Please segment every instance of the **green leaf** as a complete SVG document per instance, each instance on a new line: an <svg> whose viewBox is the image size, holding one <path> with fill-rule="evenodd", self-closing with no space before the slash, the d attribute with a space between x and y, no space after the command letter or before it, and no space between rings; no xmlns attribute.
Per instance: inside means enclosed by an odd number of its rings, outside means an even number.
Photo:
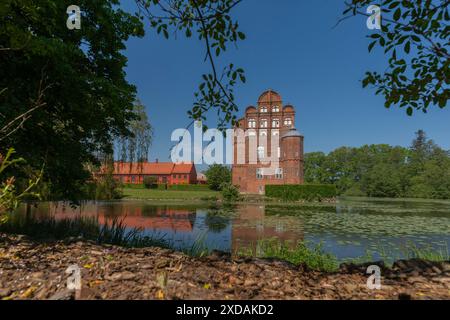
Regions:
<svg viewBox="0 0 450 320"><path fill-rule="evenodd" d="M408 107L406 111L408 116L412 116L413 114L413 108L412 107Z"/></svg>
<svg viewBox="0 0 450 320"><path fill-rule="evenodd" d="M397 8L397 10L395 12L393 17L395 21L398 21L400 19L401 15L401 8Z"/></svg>
<svg viewBox="0 0 450 320"><path fill-rule="evenodd" d="M408 42L406 42L404 49L405 53L409 54L410 50L410 46L411 44L409 40Z"/></svg>

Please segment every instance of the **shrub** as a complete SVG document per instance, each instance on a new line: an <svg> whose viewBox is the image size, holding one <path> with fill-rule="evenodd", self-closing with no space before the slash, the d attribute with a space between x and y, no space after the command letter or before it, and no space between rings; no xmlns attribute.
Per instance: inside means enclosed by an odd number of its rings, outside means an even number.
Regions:
<svg viewBox="0 0 450 320"><path fill-rule="evenodd" d="M320 201L324 199L328 199L335 198L337 194L336 187L333 185L266 185L266 196L268 197L281 199L285 201L297 201L301 200L312 201Z"/></svg>
<svg viewBox="0 0 450 320"><path fill-rule="evenodd" d="M10 167L24 164L25 160L21 158L12 158L15 152L13 148L9 148L5 156L0 153L0 223L7 221L7 214L15 211L24 198L35 198L39 199L40 195L34 192L32 192L40 182L42 175L42 171L36 178L30 179L26 185L22 188L17 188L15 176L7 176L6 172L9 166Z"/></svg>
<svg viewBox="0 0 450 320"><path fill-rule="evenodd" d="M145 188L150 189L157 189L158 187L158 181L157 177L153 176L148 176L143 178L143 183L145 187Z"/></svg>
<svg viewBox="0 0 450 320"><path fill-rule="evenodd" d="M222 198L223 196L224 201L229 202L233 202L238 201L240 197L240 193L237 187L230 183L223 183L221 186Z"/></svg>
<svg viewBox="0 0 450 320"><path fill-rule="evenodd" d="M210 189L216 191L220 191L221 189L222 184L231 182L231 172L229 168L225 166L217 164L213 164L215 165L211 165L205 173L205 175L207 178L208 184Z"/></svg>

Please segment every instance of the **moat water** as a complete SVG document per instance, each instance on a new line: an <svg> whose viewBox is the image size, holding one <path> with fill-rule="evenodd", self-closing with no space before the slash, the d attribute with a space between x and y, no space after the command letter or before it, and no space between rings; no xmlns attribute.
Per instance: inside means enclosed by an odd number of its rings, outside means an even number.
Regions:
<svg viewBox="0 0 450 320"><path fill-rule="evenodd" d="M52 215L59 219L80 215L94 217L101 223L117 217L122 218L128 229L139 228L147 235L157 238L162 238L170 243L177 249L190 248L196 243L200 243L210 250L214 249L236 253L240 250L248 250L257 251L261 240L274 238L292 243L303 240L311 247L321 244L324 251L334 254L341 261L358 258L393 260L405 257L405 253L411 245L433 251L448 252L450 245L450 201L382 200L359 198L342 198L336 204L306 205L265 205L249 204L226 207L207 204L186 205L182 204L163 204L144 201L90 202L76 209L60 204L44 203L33 209L33 214L42 215Z"/></svg>

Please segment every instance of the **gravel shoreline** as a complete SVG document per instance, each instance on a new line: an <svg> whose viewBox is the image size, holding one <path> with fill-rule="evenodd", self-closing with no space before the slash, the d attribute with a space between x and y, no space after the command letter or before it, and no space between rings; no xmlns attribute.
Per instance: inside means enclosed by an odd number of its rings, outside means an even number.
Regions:
<svg viewBox="0 0 450 320"><path fill-rule="evenodd" d="M392 268L386 268L382 263L378 263L382 270L381 290L369 290L366 284L369 276L365 273L368 265L341 265L340 270L334 273L328 273L309 270L303 266L295 266L286 262L265 259L243 258L232 258L226 254L215 252L208 257L200 258L190 257L178 252L159 248L132 249L106 245L100 245L87 241L63 241L48 243L34 242L23 236L13 236L0 234L0 299L126 299L183 299L196 300L219 299L223 300L270 299L444 299L450 299L450 262L430 262L419 260L397 261ZM77 265L81 268L82 290L75 292L67 289L66 285L69 275L64 272L70 265Z"/></svg>

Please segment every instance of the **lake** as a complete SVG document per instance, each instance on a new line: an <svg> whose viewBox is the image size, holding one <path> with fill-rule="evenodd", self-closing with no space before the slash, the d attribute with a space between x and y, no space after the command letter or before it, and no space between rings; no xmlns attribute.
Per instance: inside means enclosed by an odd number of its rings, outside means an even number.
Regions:
<svg viewBox="0 0 450 320"><path fill-rule="evenodd" d="M226 207L209 204L166 204L144 201L89 202L78 208L74 209L59 203L42 203L36 208L31 209L35 215L52 215L59 219L78 215L96 217L101 224L115 217L122 217L127 228L141 228L145 234L168 241L177 249L189 248L199 241L210 250L215 249L234 253L242 249L257 251L259 240L275 238L293 243L304 240L311 246L322 244L323 250L333 254L341 261L358 258L391 260L404 257L405 248L412 243L419 247L431 248L435 250L448 250L450 246L450 201L386 200L359 198L340 198L336 204L293 205L267 204L241 204L231 207Z"/></svg>

